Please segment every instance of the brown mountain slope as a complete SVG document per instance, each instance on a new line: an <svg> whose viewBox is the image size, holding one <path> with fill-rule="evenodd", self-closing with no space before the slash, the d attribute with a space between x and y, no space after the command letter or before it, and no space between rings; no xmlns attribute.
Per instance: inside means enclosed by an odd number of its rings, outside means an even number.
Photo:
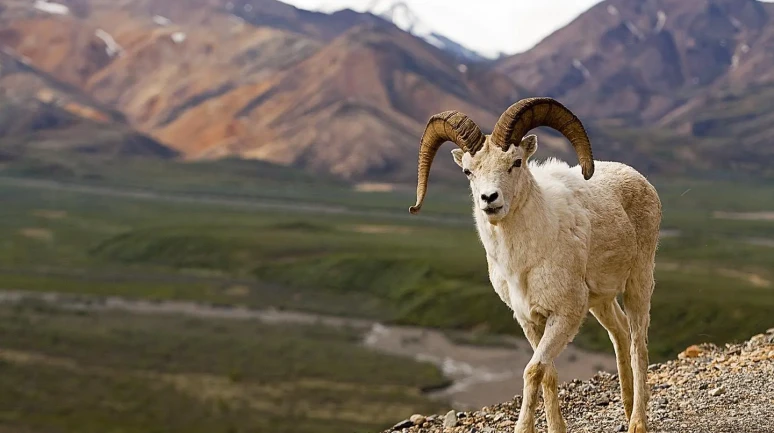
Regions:
<svg viewBox="0 0 774 433"><path fill-rule="evenodd" d="M119 3L106 0L80 0L81 14L54 15L32 9L28 3L14 2L12 8L0 15L0 43L29 59L31 63L92 95L96 100L121 110L135 126L184 153L188 159L211 158L232 155L269 160L351 178L375 175L413 177L415 169L409 164L428 116L447 109L461 109L489 128L501 111L520 95L510 79L490 68L462 67L448 54L374 16L347 11L331 15L301 11L273 0L227 2L218 0L135 0Z"/></svg>
<svg viewBox="0 0 774 433"><path fill-rule="evenodd" d="M242 83L258 80L304 57L318 48L316 43L298 35L267 28L254 28L235 16L214 13L205 2L182 0L163 2L132 1L117 8L111 1L91 1L90 14L84 19L67 16L54 16L38 13L25 20L16 19L8 21L2 32L21 36L3 39L0 32L0 42L30 59L33 64L82 89L99 100L119 109L143 130L154 134L154 128L172 121L189 106L201 100L217 96ZM96 61L88 55L95 52L100 54ZM83 62L88 68L79 67Z"/></svg>
<svg viewBox="0 0 774 433"><path fill-rule="evenodd" d="M72 87L58 81L28 65L24 60L0 50L0 155L3 162L16 161L48 161L48 169L61 169L66 154L86 155L93 160L129 157L174 158L178 154L149 137L134 130L126 123L122 114L95 102Z"/></svg>
<svg viewBox="0 0 774 433"><path fill-rule="evenodd" d="M697 99L697 103L663 120L662 126L674 130L705 140L712 139L716 144L707 149L701 157L718 162L723 161L728 168L737 170L764 174L769 176L774 175L774 170L771 163L774 159L774 129L774 84L754 85L742 90L720 92Z"/></svg>
<svg viewBox="0 0 774 433"><path fill-rule="evenodd" d="M367 178L402 182L415 180L417 144L429 115L452 108L466 112L487 131L505 107L524 96L546 95L558 97L581 116L590 129L598 157L624 161L650 172L684 173L687 169L730 169L747 167L764 172L771 153L760 147L774 139L772 130L753 120L763 103L747 83L771 84L774 25L769 17L773 6L750 0L710 0L701 3L672 0L606 0L526 53L492 64L460 64L453 56L375 16L348 11L330 15L303 11L273 0L60 0L69 10L63 14L40 11L28 0L6 0L0 10L0 46L20 59L91 101L82 108L98 104L134 127L182 153L187 160L236 156L261 159L356 180ZM567 140L542 130L539 155L575 159ZM726 93L734 94L743 116L731 118L723 114ZM722 150L737 140L745 153L736 161L723 157ZM433 172L459 177L458 169L445 157ZM745 135L735 137L721 130L724 122Z"/></svg>
<svg viewBox="0 0 774 433"><path fill-rule="evenodd" d="M774 42L773 5L752 0L720 0L698 1L670 0L607 0L593 7L570 24L550 36L529 51L501 60L497 67L530 91L561 98L587 118L622 118L629 124L648 123L657 120L693 97L730 84L740 85L774 81L774 57L770 55Z"/></svg>
<svg viewBox="0 0 774 433"><path fill-rule="evenodd" d="M353 28L307 59L259 84L234 89L231 93L203 104L163 130L160 137L168 142L185 134L189 155L196 157L220 156L224 152L322 171L329 171L344 177L360 177L366 174L402 172L406 175L414 169L404 167L408 152L414 153L425 122L432 114L449 109L463 110L483 125L493 125L496 115L515 94L510 82L499 75L491 76L481 73L466 74L459 71L447 56L395 27L380 25L364 25ZM498 84L506 90L495 98L474 89L484 80L502 80ZM227 143L213 143L208 132L214 128L233 131L238 137ZM195 126L203 115L217 112L207 125Z"/></svg>

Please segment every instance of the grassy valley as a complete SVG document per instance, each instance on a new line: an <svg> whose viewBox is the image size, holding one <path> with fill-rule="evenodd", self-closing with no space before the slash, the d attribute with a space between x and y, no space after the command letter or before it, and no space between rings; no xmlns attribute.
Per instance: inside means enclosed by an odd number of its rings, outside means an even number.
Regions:
<svg viewBox="0 0 774 433"><path fill-rule="evenodd" d="M440 410L440 406L421 397L417 387L438 385L445 380L433 366L410 363L404 359L377 354L357 346L358 333L311 326L269 326L251 322L185 318L178 316L153 317L129 314L69 312L32 302L17 305L0 307L0 333L3 339L0 360L4 373L0 382L0 424L9 431L148 432L330 432L376 430L392 425L394 419L414 410Z"/></svg>
<svg viewBox="0 0 774 433"><path fill-rule="evenodd" d="M65 162L84 168L79 176L38 173L17 162L4 167L0 180L0 289L163 300L189 300L210 304L296 310L445 329L452 335L461 330L475 331L473 336L455 337L485 344L496 334L520 335L519 327L489 285L483 252L471 222L466 186L433 184L423 216L409 216L407 208L414 198L410 187L387 192L362 192L345 183L319 179L264 163L229 161L189 164L143 159L95 164L83 155L58 155ZM127 313L78 312L28 302L0 306L0 363L6 371L0 393L0 426L16 431L119 431L329 432L382 429L413 412L441 412L443 403L425 398L419 391L446 383L435 366L375 353L359 344L363 336L355 330L167 316L149 317ZM770 313L774 307L774 221L759 212L774 210L774 185L763 181L655 179L664 203L664 233L660 249L650 337L652 360L664 360L697 341L727 342L742 339L772 326ZM575 342L585 349L613 352L605 332L591 318Z"/></svg>
<svg viewBox="0 0 774 433"><path fill-rule="evenodd" d="M162 299L187 299L258 307L275 306L341 315L369 317L399 323L497 333L519 333L518 327L489 287L484 257L468 214L467 193L463 188L434 188L423 217L410 217L404 208L413 201L412 192L360 193L342 184L306 181L287 170L274 179L258 170L253 178L223 162L185 178L195 167L171 165L168 171L149 164L143 170L154 170L159 187L140 181L152 177L132 175L134 182L121 185L122 172L116 171L104 182L92 181L91 185L32 183L17 178L1 180L3 235L6 241L0 248L3 268L1 287L30 290L53 290ZM651 338L654 358L664 359L699 339L722 342L745 336L767 326L774 296L774 249L769 243L774 237L774 221L732 219L732 212L753 212L773 209L772 184L742 180L712 181L656 179L665 207ZM592 319L579 337L579 342L589 348L609 350L605 335ZM220 195L236 178L243 183L228 196ZM236 284L250 288L235 297L232 289ZM674 332L674 323L681 323L680 332Z"/></svg>

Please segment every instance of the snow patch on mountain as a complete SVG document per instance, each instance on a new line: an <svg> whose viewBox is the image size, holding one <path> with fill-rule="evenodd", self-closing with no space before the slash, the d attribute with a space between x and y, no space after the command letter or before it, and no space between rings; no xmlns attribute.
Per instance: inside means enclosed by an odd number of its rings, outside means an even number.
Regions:
<svg viewBox="0 0 774 433"><path fill-rule="evenodd" d="M111 57L123 54L123 49L115 40L112 35L102 29L98 29L95 31L95 35L104 42L105 46L106 53Z"/></svg>
<svg viewBox="0 0 774 433"><path fill-rule="evenodd" d="M654 32L658 34L659 33L663 30L667 21L667 17L666 13L662 10L659 10L657 14L657 23L655 27Z"/></svg>
<svg viewBox="0 0 774 433"><path fill-rule="evenodd" d="M157 15L156 14L153 18L154 23L161 26L166 26L171 24L171 20L168 18L163 16Z"/></svg>
<svg viewBox="0 0 774 433"><path fill-rule="evenodd" d="M177 44L179 44L185 41L187 37L186 33L182 32L175 32L170 36L173 41Z"/></svg>
<svg viewBox="0 0 774 433"><path fill-rule="evenodd" d="M414 35L439 48L452 53L457 56L467 60L477 61L496 57L496 55L489 56L469 49L447 37L436 32L421 19L409 5L405 0L372 0L366 9L368 12L381 17L391 22L401 29Z"/></svg>
<svg viewBox="0 0 774 433"><path fill-rule="evenodd" d="M644 40L645 36L639 28L634 24L630 21L626 20L625 24L628 30L636 37L640 40Z"/></svg>
<svg viewBox="0 0 774 433"><path fill-rule="evenodd" d="M448 52L465 61L479 61L496 58L502 53L499 52L478 52L468 48L444 35L440 34L428 25L425 20L420 17L410 5L410 1L402 0L371 0L367 2L363 0L362 6L345 6L348 2L320 0L314 7L306 6L305 9L326 13L334 13L348 8L361 12L367 12L391 22L401 29L417 37L438 48Z"/></svg>
<svg viewBox="0 0 774 433"><path fill-rule="evenodd" d="M35 9L52 14L63 15L69 14L69 8L65 5L53 2L49 2L45 0L36 0L33 5Z"/></svg>
<svg viewBox="0 0 774 433"><path fill-rule="evenodd" d="M590 72L586 67L578 58L572 60L573 67L580 71L585 79L589 79L591 77L591 73Z"/></svg>

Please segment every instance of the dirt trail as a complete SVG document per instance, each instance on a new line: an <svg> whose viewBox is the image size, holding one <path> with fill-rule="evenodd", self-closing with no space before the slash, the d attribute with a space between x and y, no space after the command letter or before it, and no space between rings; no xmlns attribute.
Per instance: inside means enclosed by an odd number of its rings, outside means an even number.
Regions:
<svg viewBox="0 0 774 433"><path fill-rule="evenodd" d="M442 331L426 328L385 325L371 320L347 318L273 309L257 310L242 307L216 306L184 301L159 301L133 300L117 297L104 298L61 294L0 290L0 303L16 303L28 300L42 301L64 308L85 311L102 311L115 310L138 314L175 314L214 319L243 320L256 320L272 325L295 324L352 328L364 332L363 344L376 351L403 356L436 364L453 383L449 387L428 392L429 396L451 401L455 407L463 409L475 408L509 399L521 392L523 368L530 359L532 351L525 339L503 337L503 347L468 345L452 341ZM615 362L612 356L587 352L569 345L557 362L561 380L588 379L599 371L615 371Z"/></svg>

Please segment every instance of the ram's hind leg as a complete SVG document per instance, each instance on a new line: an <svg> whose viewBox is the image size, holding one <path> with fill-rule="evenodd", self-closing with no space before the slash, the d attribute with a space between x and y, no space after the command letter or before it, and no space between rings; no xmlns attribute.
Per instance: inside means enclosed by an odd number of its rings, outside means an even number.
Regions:
<svg viewBox="0 0 774 433"><path fill-rule="evenodd" d="M630 348L631 341L628 320L617 301L614 299L607 304L589 309L599 322L608 332L611 340L614 346L621 389L621 393L627 422L631 419L633 400L633 381Z"/></svg>
<svg viewBox="0 0 774 433"><path fill-rule="evenodd" d="M566 425L561 412L558 394L558 373L553 362L546 367L542 383L543 396L549 433L567 433ZM536 350L541 339L544 333L545 326L531 323L527 323L522 326L525 332L525 334L533 349Z"/></svg>
<svg viewBox="0 0 774 433"><path fill-rule="evenodd" d="M634 271L628 280L624 296L624 308L628 317L631 339L631 353L633 368L633 382L634 388L633 409L629 427L629 433L647 433L647 408L650 391L647 383L648 355L648 330L650 322L650 310L651 298L654 287L654 281L652 268Z"/></svg>

